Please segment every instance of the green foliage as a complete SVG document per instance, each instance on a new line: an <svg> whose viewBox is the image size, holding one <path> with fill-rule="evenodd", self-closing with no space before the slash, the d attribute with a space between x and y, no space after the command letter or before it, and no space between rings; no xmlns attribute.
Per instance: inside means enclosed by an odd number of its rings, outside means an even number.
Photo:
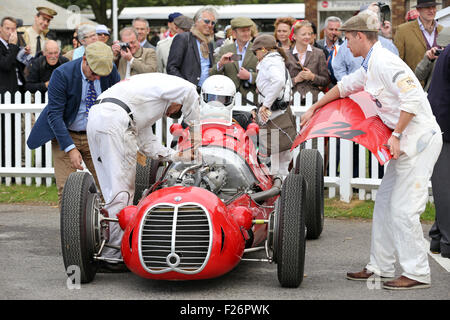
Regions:
<svg viewBox="0 0 450 320"><path fill-rule="evenodd" d="M22 185L13 185L8 187L0 183L0 203L27 203L49 205L57 205L58 203L57 189L54 184L50 187L42 186L38 187L34 185L30 186Z"/></svg>

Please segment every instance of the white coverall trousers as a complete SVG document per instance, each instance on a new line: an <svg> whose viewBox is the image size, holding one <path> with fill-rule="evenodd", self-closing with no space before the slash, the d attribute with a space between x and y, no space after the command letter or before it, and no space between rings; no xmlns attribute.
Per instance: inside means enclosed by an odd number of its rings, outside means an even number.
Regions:
<svg viewBox="0 0 450 320"><path fill-rule="evenodd" d="M420 219L420 215L424 212L428 197L428 185L436 162L442 147L442 136L439 130L432 138L425 149L412 157L403 154L396 160L390 160L384 177L378 191L373 214L372 237L370 255L370 261L366 267L368 271L384 277L394 277L396 256L403 270L402 275L414 280L424 283L431 283L430 271L427 253L429 247L424 237Z"/></svg>
<svg viewBox="0 0 450 320"><path fill-rule="evenodd" d="M94 107L90 110L87 131L88 141L95 168L106 205L104 207L108 212L110 218L116 218L117 214L126 206L131 205L134 197L136 164L137 145L135 132L133 127L129 126L131 119L122 108L114 104L104 102L101 108ZM109 244L120 246L123 234L123 232L118 223L110 223L110 239ZM102 256L106 258L121 259L121 250L105 247L103 251Z"/></svg>

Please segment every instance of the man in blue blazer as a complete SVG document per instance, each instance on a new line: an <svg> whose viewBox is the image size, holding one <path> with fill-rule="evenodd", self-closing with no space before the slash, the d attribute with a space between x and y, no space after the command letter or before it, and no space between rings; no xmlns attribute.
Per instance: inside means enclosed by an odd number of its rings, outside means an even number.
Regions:
<svg viewBox="0 0 450 320"><path fill-rule="evenodd" d="M40 115L32 129L27 141L29 149L36 149L52 139L52 149L55 171L55 175L58 192L59 205L61 205L61 198L63 187L70 173L78 170L84 170L81 164L83 160L88 169L93 174L98 187L98 183L90 153L86 135L86 128L89 109L95 102L97 96L120 80L120 76L116 68L113 64L113 56L111 48L99 41L88 45L83 57L64 64L53 71L48 88L48 103Z"/></svg>

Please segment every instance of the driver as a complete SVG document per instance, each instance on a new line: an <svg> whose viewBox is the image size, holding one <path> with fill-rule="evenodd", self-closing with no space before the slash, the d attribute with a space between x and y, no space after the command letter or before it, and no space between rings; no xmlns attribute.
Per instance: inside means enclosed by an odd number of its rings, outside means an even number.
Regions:
<svg viewBox="0 0 450 320"><path fill-rule="evenodd" d="M223 112L232 112L232 118L246 131L248 124L253 121L252 113L244 111L232 110L234 106L235 100L236 88L234 83L229 77L222 75L212 75L206 79L201 88L201 105L202 115L212 112L212 108L222 106L227 110ZM216 101L221 103L218 105L214 103Z"/></svg>
<svg viewBox="0 0 450 320"><path fill-rule="evenodd" d="M153 134L151 125L164 116L178 118L183 114L185 122L190 126L198 118L199 112L198 104L199 100L195 85L179 77L158 73L148 73L133 76L128 79L118 83L100 95L94 106L90 109L87 130L87 135L92 157L102 193L106 204L104 208L108 211L109 217L114 219L124 207L132 204L135 188L135 177L137 157L137 150L149 157L166 161L181 161L184 155L162 145ZM126 271L125 267L113 262L121 258L120 250L105 247L102 256L110 261L103 264L103 268L112 272ZM118 223L110 224L110 244L120 246L123 233Z"/></svg>

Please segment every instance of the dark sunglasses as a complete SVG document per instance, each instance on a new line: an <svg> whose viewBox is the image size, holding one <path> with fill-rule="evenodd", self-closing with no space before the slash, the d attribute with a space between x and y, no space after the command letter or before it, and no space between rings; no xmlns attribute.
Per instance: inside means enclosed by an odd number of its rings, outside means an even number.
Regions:
<svg viewBox="0 0 450 320"><path fill-rule="evenodd" d="M205 24L209 24L213 26L217 25L216 24L216 21L214 21L207 19L202 19L204 18L200 19L203 20Z"/></svg>

